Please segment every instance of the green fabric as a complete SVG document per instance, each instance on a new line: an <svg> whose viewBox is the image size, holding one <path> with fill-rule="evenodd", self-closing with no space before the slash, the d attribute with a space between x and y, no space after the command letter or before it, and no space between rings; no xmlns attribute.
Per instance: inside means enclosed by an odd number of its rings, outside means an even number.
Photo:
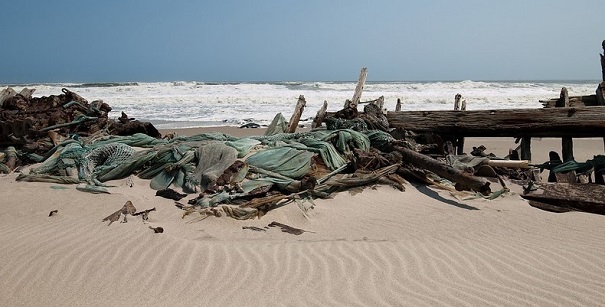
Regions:
<svg viewBox="0 0 605 307"><path fill-rule="evenodd" d="M278 134L284 133L287 131L287 127L288 125L286 120L282 114L283 113L277 113L274 118L266 130L264 134L266 136L270 136Z"/></svg>
<svg viewBox="0 0 605 307"><path fill-rule="evenodd" d="M198 180L202 191L206 190L211 185L215 183L219 176L221 176L226 169L234 163L237 158L238 153L237 150L220 142L218 142L202 146L198 150L198 157L199 161L196 169L194 173L194 178Z"/></svg>
<svg viewBox="0 0 605 307"><path fill-rule="evenodd" d="M296 149L289 147L276 147L255 153L246 159L249 165L274 172L284 176L296 179L300 178L309 172L311 165L311 158L315 155L313 153Z"/></svg>
<svg viewBox="0 0 605 307"><path fill-rule="evenodd" d="M456 169L463 171L471 170L473 171L478 168L478 166L482 165L491 159L484 157L480 157L469 155L446 155L446 163Z"/></svg>
<svg viewBox="0 0 605 307"><path fill-rule="evenodd" d="M261 144L261 142L257 140L249 138L242 138L237 140L231 141L227 141L226 140L225 145L232 147L237 150L238 154L237 156L238 158L242 158L248 154L250 152L251 148L257 145Z"/></svg>

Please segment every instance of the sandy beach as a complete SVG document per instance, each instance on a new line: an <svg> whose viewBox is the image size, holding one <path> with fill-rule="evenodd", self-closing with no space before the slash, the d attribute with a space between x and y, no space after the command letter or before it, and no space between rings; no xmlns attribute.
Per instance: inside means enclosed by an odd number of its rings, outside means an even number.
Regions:
<svg viewBox="0 0 605 307"><path fill-rule="evenodd" d="M511 192L495 200L475 199L466 200L445 190L409 183L404 193L387 186L368 187L358 194L341 193L332 199L317 201L306 217L295 203L271 211L260 219L240 221L225 217L210 217L200 220L193 216L182 217L183 211L175 207L173 200L157 197L147 181L134 177L132 188L125 179L111 182L110 194L92 194L76 191L75 186L14 181L18 173L0 176L0 305L9 306L382 306L595 306L605 304L605 242L602 238L605 228L605 217L581 212L553 213L533 208L519 196L521 187L510 184ZM129 217L128 223L116 222L108 226L102 219L120 208L130 199L138 211L156 207L145 224L139 217ZM503 156L515 145L513 139L466 139L466 147L485 145L488 151ZM574 140L576 160L583 161L603 152L603 139ZM560 139L533 140L533 161L538 164L548 160L548 150L560 150ZM263 130L222 127L177 130L178 135L188 135L210 131L220 131L237 135L259 134ZM283 232L279 227L266 227L274 221L305 230L300 236ZM149 226L164 228L164 233L154 233Z"/></svg>

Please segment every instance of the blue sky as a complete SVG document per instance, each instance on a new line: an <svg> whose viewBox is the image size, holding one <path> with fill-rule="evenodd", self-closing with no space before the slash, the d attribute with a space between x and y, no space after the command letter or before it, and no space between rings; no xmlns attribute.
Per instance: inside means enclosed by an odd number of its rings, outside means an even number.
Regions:
<svg viewBox="0 0 605 307"><path fill-rule="evenodd" d="M464 80L600 79L599 55L605 34L604 4L602 0L496 0L420 0L416 1L346 0L294 0L140 1L116 0L90 1L24 1L4 1L0 21L1 55L0 83L57 82L168 81L183 80L212 81L331 81L356 80L361 67L368 67L368 81Z"/></svg>

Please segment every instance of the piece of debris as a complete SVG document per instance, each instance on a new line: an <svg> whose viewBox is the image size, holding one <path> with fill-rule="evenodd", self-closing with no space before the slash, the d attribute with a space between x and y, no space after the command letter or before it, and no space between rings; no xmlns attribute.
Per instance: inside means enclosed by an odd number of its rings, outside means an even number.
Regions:
<svg viewBox="0 0 605 307"><path fill-rule="evenodd" d="M161 227L154 227L150 226L148 227L154 231L154 233L163 233L164 229Z"/></svg>
<svg viewBox="0 0 605 307"><path fill-rule="evenodd" d="M148 220L148 216L151 211L156 211L156 209L154 206L152 209L148 209L143 211L137 212L131 215L136 216L141 215L142 217L143 222L144 222Z"/></svg>
<svg viewBox="0 0 605 307"><path fill-rule="evenodd" d="M50 212L48 216L50 217L59 212L57 211L59 210L54 210L50 211Z"/></svg>
<svg viewBox="0 0 605 307"><path fill-rule="evenodd" d="M266 229L258 227L252 226L243 226L242 229L246 229L260 232L263 231L261 232L266 232Z"/></svg>
<svg viewBox="0 0 605 307"><path fill-rule="evenodd" d="M249 128L253 129L260 128L260 125L256 123L249 123L242 125L238 128L243 129L251 129Z"/></svg>
<svg viewBox="0 0 605 307"><path fill-rule="evenodd" d="M179 193L172 189L168 188L167 189L159 190L156 192L156 196L158 196L169 199L176 200L180 200L188 195Z"/></svg>
<svg viewBox="0 0 605 307"><path fill-rule="evenodd" d="M118 221L121 215L123 214L124 216L122 223L126 223L127 221L127 216L128 214L132 215L136 212L136 208L134 206L131 201L127 201L123 207L110 215L106 217L102 220L103 222L108 221L110 221L108 225L108 226L112 224L113 222Z"/></svg>
<svg viewBox="0 0 605 307"><path fill-rule="evenodd" d="M306 232L311 232L305 230L293 227L277 222L273 221L267 226L272 227L280 227L282 231L282 232L291 233L289 234L299 235Z"/></svg>

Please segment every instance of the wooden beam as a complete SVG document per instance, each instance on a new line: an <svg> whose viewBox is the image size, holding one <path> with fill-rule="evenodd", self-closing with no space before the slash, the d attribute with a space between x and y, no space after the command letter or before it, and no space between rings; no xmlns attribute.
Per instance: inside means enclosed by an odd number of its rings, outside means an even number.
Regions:
<svg viewBox="0 0 605 307"><path fill-rule="evenodd" d="M417 132L432 132L447 136L484 137L521 137L525 136L540 137L605 137L605 106L596 106L588 108L572 108L568 107L554 108L526 109L469 110L463 112L457 111L414 111L388 112L386 116L392 128L400 128Z"/></svg>
<svg viewBox="0 0 605 307"><path fill-rule="evenodd" d="M287 133L293 133L295 132L298 125L298 123L306 105L306 101L304 97L304 95L300 95L294 112L292 115L288 125Z"/></svg>
<svg viewBox="0 0 605 307"><path fill-rule="evenodd" d="M548 205L561 208L601 214L605 214L605 201L602 199L605 194L605 186L599 184L555 183L534 183L538 189L529 192L525 192L521 197L531 201L535 201L548 204Z"/></svg>

